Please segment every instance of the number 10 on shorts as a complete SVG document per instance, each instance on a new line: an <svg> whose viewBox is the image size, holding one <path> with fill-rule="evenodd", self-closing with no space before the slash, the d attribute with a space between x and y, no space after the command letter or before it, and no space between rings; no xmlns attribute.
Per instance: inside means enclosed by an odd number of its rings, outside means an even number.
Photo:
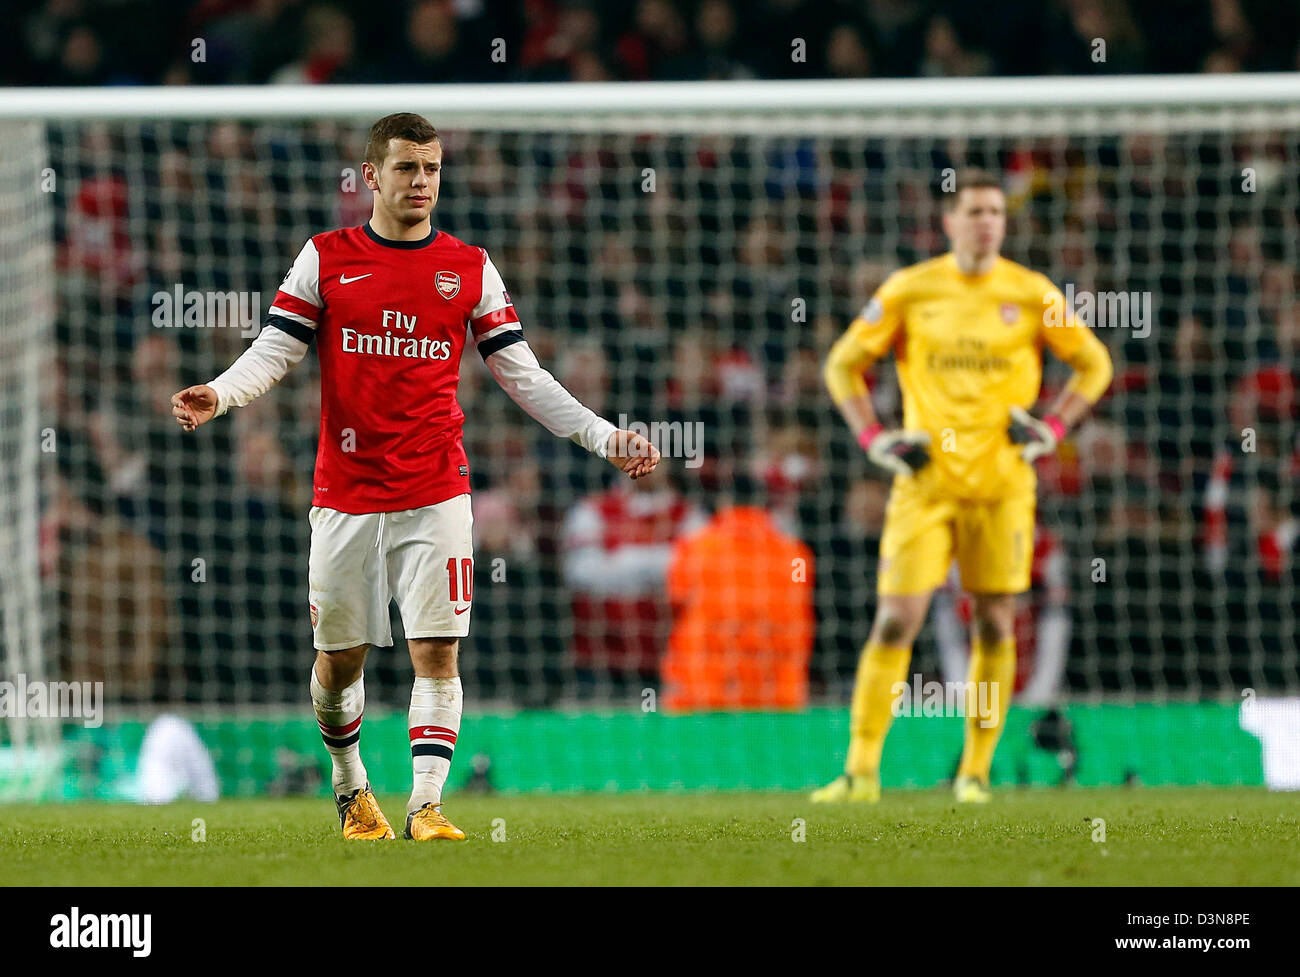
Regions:
<svg viewBox="0 0 1300 977"><path fill-rule="evenodd" d="M472 600L473 580L473 558L448 558L446 566L448 577L449 598L451 602L456 603L462 600L468 603Z"/></svg>

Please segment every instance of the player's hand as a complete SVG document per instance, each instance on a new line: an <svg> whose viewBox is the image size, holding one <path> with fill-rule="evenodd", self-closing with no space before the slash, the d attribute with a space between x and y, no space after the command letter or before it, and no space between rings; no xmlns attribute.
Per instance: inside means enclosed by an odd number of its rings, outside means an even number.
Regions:
<svg viewBox="0 0 1300 977"><path fill-rule="evenodd" d="M1021 456L1026 462L1031 464L1039 458L1054 453L1065 432L1065 424L1053 414L1039 420L1021 407L1012 407L1010 411L1011 421L1008 432L1011 443L1022 445Z"/></svg>
<svg viewBox="0 0 1300 977"><path fill-rule="evenodd" d="M634 480L645 476L654 471L661 458L659 450L648 440L642 436L628 430L619 430L610 435L607 451L607 460Z"/></svg>
<svg viewBox="0 0 1300 977"><path fill-rule="evenodd" d="M207 385L195 385L178 392L171 397L172 414L185 431L190 432L215 417L218 404L217 392Z"/></svg>
<svg viewBox="0 0 1300 977"><path fill-rule="evenodd" d="M885 431L881 424L873 424L859 434L859 442L873 463L895 474L910 477L927 464L930 458L928 446L932 437L927 431L906 430Z"/></svg>

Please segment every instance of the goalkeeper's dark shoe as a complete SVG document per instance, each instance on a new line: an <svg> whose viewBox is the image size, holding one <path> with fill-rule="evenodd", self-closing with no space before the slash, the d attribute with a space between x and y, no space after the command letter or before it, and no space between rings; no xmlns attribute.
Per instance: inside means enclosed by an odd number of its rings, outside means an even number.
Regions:
<svg viewBox="0 0 1300 977"><path fill-rule="evenodd" d="M974 777L958 776L954 782L953 790L955 799L960 803L988 804L992 799L991 791L986 783Z"/></svg>
<svg viewBox="0 0 1300 977"><path fill-rule="evenodd" d="M881 791L878 777L853 776L844 774L812 793L809 799L815 803L832 803L845 802L876 803L880 799Z"/></svg>
<svg viewBox="0 0 1300 977"><path fill-rule="evenodd" d="M453 824L441 813L440 806L428 801L420 808L408 814L404 835L408 839L420 841L433 840L444 840L463 841L466 837L465 833Z"/></svg>
<svg viewBox="0 0 1300 977"><path fill-rule="evenodd" d="M347 795L336 796L336 802L344 838L350 840L386 840L395 838L395 833L379 806L374 794L368 785Z"/></svg>

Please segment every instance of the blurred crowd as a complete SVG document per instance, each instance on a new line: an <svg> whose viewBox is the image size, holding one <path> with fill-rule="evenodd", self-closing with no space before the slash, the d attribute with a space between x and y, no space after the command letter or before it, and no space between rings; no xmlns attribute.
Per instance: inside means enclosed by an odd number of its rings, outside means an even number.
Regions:
<svg viewBox="0 0 1300 977"><path fill-rule="evenodd" d="M829 78L1185 72L1290 71L1300 67L1300 7L1275 0L999 0L993 3L933 0L638 0L621 5L584 0L402 0L381 7L358 0L41 0L0 39L0 85L467 82Z"/></svg>
<svg viewBox="0 0 1300 977"><path fill-rule="evenodd" d="M664 682L683 705L750 693L715 687L717 635L700 622L725 620L735 641L784 647L804 678L796 682L771 661L763 703L789 705L836 692L851 675L874 607L874 567L888 485L853 443L822 387L821 363L828 348L890 270L944 251L933 175L947 165L980 164L1005 173L1011 210L1007 254L1078 290L1150 293L1148 328L1099 328L1116 362L1116 382L1093 416L1040 468L1042 528L1065 579L1042 575L1034 600L1072 607L1075 623L1064 681L1073 692L1197 692L1295 683L1300 527L1298 228L1300 135L1189 133L952 144L935 138L581 136L449 132L438 227L490 250L541 361L584 402L611 419L701 426L703 454L670 456L655 478L627 485L603 462L543 431L498 391L472 349L462 364L461 394L475 494L475 621L463 664L477 696L534 705L584 695L631 700ZM236 328L158 328L150 297L172 290L257 290L264 311L292 257L311 233L365 220L370 196L337 178L360 155L363 132L333 124L230 124L51 125L51 157L58 174L58 369L48 389L59 440L47 476L41 565L61 597L62 647L70 677L105 678L128 699L279 701L297 699L310 642L304 573L319 397L316 357L310 356L270 395L185 437L168 414L170 393L218 374L248 342ZM771 604L771 622L741 601L750 580L773 580L771 553L804 573ZM874 399L888 422L900 421L899 393L887 363L873 377ZM379 654L371 666L375 689L401 688L399 655ZM746 555L730 572L700 572L725 539ZM1045 401L1066 379L1057 363L1045 372ZM638 186L645 165L663 174L653 195ZM1251 194L1239 191L1243 165L1258 176ZM918 662L935 662L924 638Z"/></svg>

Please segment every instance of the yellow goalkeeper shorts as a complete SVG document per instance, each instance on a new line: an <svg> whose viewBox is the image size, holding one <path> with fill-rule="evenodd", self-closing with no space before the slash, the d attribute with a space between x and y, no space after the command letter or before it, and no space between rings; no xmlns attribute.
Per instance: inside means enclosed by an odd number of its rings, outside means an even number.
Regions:
<svg viewBox="0 0 1300 977"><path fill-rule="evenodd" d="M890 493L881 542L877 592L888 596L931 592L945 581L952 558L958 561L963 588L972 593L1022 593L1030 587L1036 500L1034 492L1013 492L1006 497L987 501L977 501L927 493L909 480L897 479Z"/></svg>

